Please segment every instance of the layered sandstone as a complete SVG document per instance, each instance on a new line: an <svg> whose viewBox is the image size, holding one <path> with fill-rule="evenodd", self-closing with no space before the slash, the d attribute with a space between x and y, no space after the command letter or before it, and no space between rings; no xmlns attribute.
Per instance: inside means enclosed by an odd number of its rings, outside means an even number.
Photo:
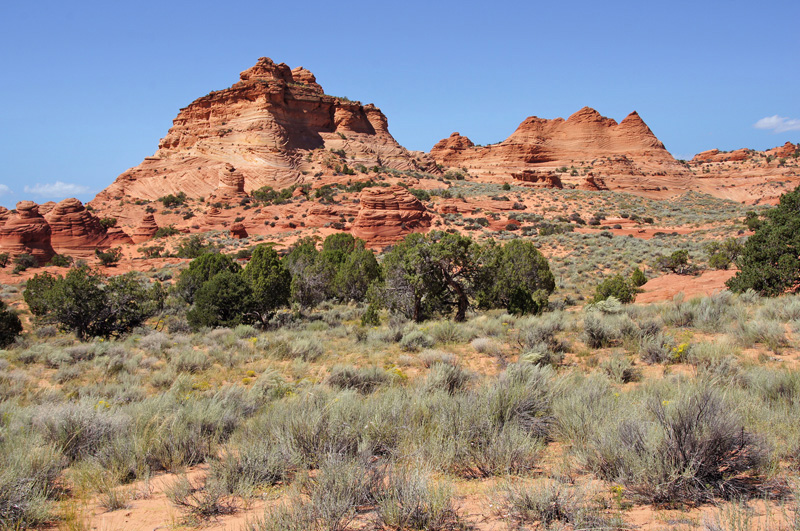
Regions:
<svg viewBox="0 0 800 531"><path fill-rule="evenodd" d="M392 244L412 232L424 232L430 227L431 217L422 203L404 188L400 186L395 185L390 187L377 187L365 188L360 194L360 209L351 229L353 235L364 240L371 247L377 247Z"/></svg>
<svg viewBox="0 0 800 531"><path fill-rule="evenodd" d="M146 158L140 165L121 174L112 185L98 195L96 202L125 198L153 200L168 194L183 192L190 198L206 197L229 185L223 181L228 163L237 169L243 179L243 190L247 192L266 186L281 189L303 180L303 171L311 168L311 152L318 149L344 151L349 165L384 166L400 170L413 169L436 169L432 160L423 156L414 156L396 142L388 130L386 117L377 107L326 95L311 72L303 68L290 69L286 64L276 64L268 58L260 58L255 66L241 73L239 82L227 89L212 92L196 100L180 111L154 156Z"/></svg>
<svg viewBox="0 0 800 531"><path fill-rule="evenodd" d="M614 176L612 189L636 192L637 188L654 188L651 181L659 181L661 176L668 174L673 178L669 185L688 188L690 172L675 160L636 112L632 112L620 123L602 116L594 109L585 107L565 120L561 118L549 119L530 117L523 121L512 135L502 142L487 146L475 146L471 140L456 133L436 144L430 153L437 163L451 167L467 168L471 174L479 177L532 176L529 172L551 172L559 168L596 167L606 176ZM580 178L572 179L576 171L559 178L574 187L583 184Z"/></svg>
<svg viewBox="0 0 800 531"><path fill-rule="evenodd" d="M56 253L51 244L51 229L47 221L39 212L37 204L31 201L23 201L16 204L16 213L10 213L0 229L0 252L6 252L13 256L26 253L34 256L41 265L47 263Z"/></svg>
<svg viewBox="0 0 800 531"><path fill-rule="evenodd" d="M153 215L151 214L147 214L136 228L131 236L132 241L137 244L145 242L153 238L158 230L158 226Z"/></svg>
<svg viewBox="0 0 800 531"><path fill-rule="evenodd" d="M106 229L102 226L99 219L85 208L81 201L75 198L69 198L58 203L44 216L51 229L51 242L54 249L61 254L70 254L76 252L93 252L95 248L103 248L109 246Z"/></svg>
<svg viewBox="0 0 800 531"><path fill-rule="evenodd" d="M521 172L512 173L512 178L517 181L523 182L530 186L546 188L563 188L563 184L559 176L556 172L543 172L528 170L524 170Z"/></svg>
<svg viewBox="0 0 800 531"><path fill-rule="evenodd" d="M219 184L217 188L208 199L213 202L227 202L227 203L239 201L247 197L244 187L245 179L241 172L237 171L231 164L226 163L223 171L219 179Z"/></svg>

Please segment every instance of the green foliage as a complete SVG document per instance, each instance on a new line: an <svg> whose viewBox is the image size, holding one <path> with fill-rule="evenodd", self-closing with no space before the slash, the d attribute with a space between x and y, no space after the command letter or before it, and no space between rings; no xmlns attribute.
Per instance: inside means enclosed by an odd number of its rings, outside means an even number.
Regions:
<svg viewBox="0 0 800 531"><path fill-rule="evenodd" d="M361 325L366 327L367 326L379 326L381 321L379 311L375 304L370 303L361 318Z"/></svg>
<svg viewBox="0 0 800 531"><path fill-rule="evenodd" d="M731 237L721 242L717 241L710 242L706 246L706 250L708 254L708 261L709 267L716 269L728 269L732 263L734 263L742 253L744 246L738 242L736 238Z"/></svg>
<svg viewBox="0 0 800 531"><path fill-rule="evenodd" d="M227 327L234 327L248 321L248 315L253 293L251 288L239 272L235 272L225 269L215 275L209 280L203 283L195 294L193 304L187 313L187 320L193 328L222 326Z"/></svg>
<svg viewBox="0 0 800 531"><path fill-rule="evenodd" d="M237 273L242 269L239 265L227 255L219 253L206 253L196 258L189 264L188 268L182 271L176 284L174 290L185 302L192 305L196 293L204 283L208 281L217 274L223 271L228 271L233 273Z"/></svg>
<svg viewBox="0 0 800 531"><path fill-rule="evenodd" d="M28 253L22 253L17 256L14 260L15 268L15 272L20 272L32 268L38 267L38 262L36 258L32 255Z"/></svg>
<svg viewBox="0 0 800 531"><path fill-rule="evenodd" d="M800 186L793 191L783 195L776 207L766 212L764 221L747 241L737 263L740 270L735 277L727 281L726 285L734 292L743 292L751 288L762 295L775 296L795 287L800 277Z"/></svg>
<svg viewBox="0 0 800 531"><path fill-rule="evenodd" d="M112 217L105 217L100 219L100 225L106 229L108 229L116 226L117 224L117 219Z"/></svg>
<svg viewBox="0 0 800 531"><path fill-rule="evenodd" d="M155 233L153 238L160 238L172 236L180 233L180 230L176 228L172 225L165 227L159 227Z"/></svg>
<svg viewBox="0 0 800 531"><path fill-rule="evenodd" d="M408 191L418 199L421 201L430 201L431 198L429 193L427 191L419 189L409 188Z"/></svg>
<svg viewBox="0 0 800 531"><path fill-rule="evenodd" d="M195 259L203 254L212 252L216 249L213 244L205 243L203 238L198 235L193 235L188 238L183 240L175 250L175 255L182 258L188 258Z"/></svg>
<svg viewBox="0 0 800 531"><path fill-rule="evenodd" d="M251 194L254 199L265 204L282 204L290 200L295 189L295 187L290 187L277 191L269 186L265 186L253 191Z"/></svg>
<svg viewBox="0 0 800 531"><path fill-rule="evenodd" d="M637 293L636 287L632 281L619 274L602 281L596 288L593 300L596 303L607 299L610 297L614 297L622 303L630 303L634 301Z"/></svg>
<svg viewBox="0 0 800 531"><path fill-rule="evenodd" d="M373 252L362 247L353 250L340 265L332 281L332 292L339 299L345 301L349 300L360 301L364 300L370 285L381 278L382 272Z"/></svg>
<svg viewBox="0 0 800 531"><path fill-rule="evenodd" d="M65 255L56 254L50 261L49 265L60 267L70 267L74 261L72 257Z"/></svg>
<svg viewBox="0 0 800 531"><path fill-rule="evenodd" d="M252 302L250 309L259 319L263 323L267 323L276 309L288 304L291 291L291 274L284 266L276 252L271 246L262 244L256 247L249 262L242 273L242 277L247 281L252 292Z"/></svg>
<svg viewBox="0 0 800 531"><path fill-rule="evenodd" d="M112 248L105 251L101 251L100 249L95 249L95 254L96 256L104 266L110 267L115 266L117 262L121 259L122 254L122 250L119 246L115 248Z"/></svg>
<svg viewBox="0 0 800 531"><path fill-rule="evenodd" d="M548 296L555 290L555 281L547 260L531 242L516 238L503 246L496 245L492 240L483 248L481 258L484 264L478 283L478 304L484 308L507 308L511 313L520 314L530 313L537 314L546 308Z"/></svg>
<svg viewBox="0 0 800 531"><path fill-rule="evenodd" d="M180 192L176 195L171 194L162 197L157 200L163 203L165 208L173 208L185 204L187 198L185 192Z"/></svg>
<svg viewBox="0 0 800 531"><path fill-rule="evenodd" d="M678 274L689 274L695 272L697 268L689 263L689 251L684 249L674 251L670 256L663 255L656 257L656 267L665 272L672 272Z"/></svg>
<svg viewBox="0 0 800 531"><path fill-rule="evenodd" d="M13 343L16 338L22 331L22 325L20 320L14 311L6 306L5 302L0 299L0 348L4 348Z"/></svg>
<svg viewBox="0 0 800 531"><path fill-rule="evenodd" d="M0 253L0 268L5 268L8 264L10 260L10 254L6 252L2 252L4 253Z"/></svg>
<svg viewBox="0 0 800 531"><path fill-rule="evenodd" d="M633 286L637 288L642 286L647 283L648 280L643 271L638 267L636 267L631 274L630 281Z"/></svg>
<svg viewBox="0 0 800 531"><path fill-rule="evenodd" d="M45 274L36 276L27 283L23 295L33 314L41 317L47 322L57 323L63 330L73 331L80 340L96 337L119 336L142 324L145 320L161 310L165 295L160 283L149 284L134 273L112 277L106 281L102 275L83 265L72 269L63 277L55 277Z"/></svg>

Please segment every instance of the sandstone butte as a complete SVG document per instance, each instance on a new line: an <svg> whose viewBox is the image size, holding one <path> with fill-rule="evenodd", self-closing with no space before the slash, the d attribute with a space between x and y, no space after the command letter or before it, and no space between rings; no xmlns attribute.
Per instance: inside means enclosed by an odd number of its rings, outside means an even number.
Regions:
<svg viewBox="0 0 800 531"><path fill-rule="evenodd" d="M240 191L249 193L266 185L279 189L308 181L302 173L311 169L314 155L326 155L314 150L342 150L349 165L381 166L402 170L436 168L430 158L420 154L413 154L398 144L388 131L387 119L376 106L325 94L312 73L301 67L293 69L282 63L277 65L270 58L260 58L256 65L240 74L240 80L228 89L213 92L196 100L181 110L153 156L145 159L140 165L121 174L114 183L97 196L96 201L127 198L153 200L166 195L182 192L191 198L206 197ZM230 167L239 173L232 177Z"/></svg>
<svg viewBox="0 0 800 531"><path fill-rule="evenodd" d="M531 182L537 186L566 186L590 189L605 189L634 192L643 195L671 188L681 191L689 189L692 172L675 160L636 112L632 112L620 123L602 116L592 108L584 107L568 118L544 119L533 116L525 119L509 137L500 143L486 146L478 146L457 132L437 143L429 153L438 163L450 167L465 168L471 173L487 180L506 181L513 179ZM576 171L563 172L558 181L548 176L561 167ZM607 183L608 188L596 187L596 181Z"/></svg>
<svg viewBox="0 0 800 531"><path fill-rule="evenodd" d="M401 186L396 185L389 187L379 187L367 188L362 191L360 197L360 203L361 207L352 228L352 234L374 245L388 245L410 232L420 232L429 229L432 217L418 199Z"/></svg>

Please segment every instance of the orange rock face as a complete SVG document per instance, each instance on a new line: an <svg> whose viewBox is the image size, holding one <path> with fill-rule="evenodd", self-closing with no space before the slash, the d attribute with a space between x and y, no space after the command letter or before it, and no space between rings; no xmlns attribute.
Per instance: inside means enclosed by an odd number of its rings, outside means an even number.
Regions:
<svg viewBox="0 0 800 531"><path fill-rule="evenodd" d="M722 152L716 148L699 153L693 157L692 162L714 162L737 161L743 161L750 157L753 151L748 149L741 149L730 152Z"/></svg>
<svg viewBox="0 0 800 531"><path fill-rule="evenodd" d="M446 166L468 168L470 173L479 177L525 175L531 171L551 172L560 167L594 167L605 176L617 176L619 179L608 179L610 189L633 191L648 188L648 176L669 174L680 181L684 187L688 187L691 173L675 160L636 112L632 112L620 123L602 116L593 109L585 107L565 120L561 118L549 120L531 116L523 121L512 135L502 142L484 147L476 146L467 138L455 133L435 145L430 153L437 162ZM570 186L576 187L582 184L581 179L571 179ZM563 175L560 180L568 179L570 175Z"/></svg>
<svg viewBox="0 0 800 531"><path fill-rule="evenodd" d="M109 246L106 229L100 224L100 220L86 209L78 199L70 198L62 201L55 205L45 216L52 232L51 241L53 247L58 253L67 254L78 252L93 252L95 248L104 248Z"/></svg>
<svg viewBox="0 0 800 531"><path fill-rule="evenodd" d="M16 204L16 214L10 214L0 230L0 252L6 252L13 256L25 253L33 255L41 265L46 263L56 254L51 244L51 229L44 217L39 213L37 204L31 201L23 201Z"/></svg>
<svg viewBox="0 0 800 531"><path fill-rule="evenodd" d="M239 239L248 238L248 233L245 227L242 223L236 223L231 226L230 232L232 238Z"/></svg>
<svg viewBox="0 0 800 531"><path fill-rule="evenodd" d="M213 202L219 201L228 203L238 201L248 196L244 190L244 176L230 164L226 163L223 171L219 179L219 183L218 187L209 199Z"/></svg>
<svg viewBox="0 0 800 531"><path fill-rule="evenodd" d="M563 188L563 184L557 173L553 172L538 172L530 170L526 170L516 173L512 173L512 178L519 181L538 187L547 188Z"/></svg>
<svg viewBox="0 0 800 531"><path fill-rule="evenodd" d="M290 69L286 64L276 64L268 58L260 58L255 66L241 73L239 82L227 89L213 92L196 100L180 111L154 156L146 158L140 165L121 174L112 185L98 195L99 201L126 198L153 200L168 194L183 192L190 198L206 197L230 185L222 181L228 164L233 165L243 178L243 190L248 192L266 186L281 189L304 180L302 172L314 169L307 157L315 149L344 151L349 165L384 166L400 170L436 168L431 158L413 155L397 143L388 131L386 118L377 107L326 95L311 72L303 68Z"/></svg>
<svg viewBox="0 0 800 531"><path fill-rule="evenodd" d="M151 239L158 230L158 226L153 215L148 213L142 220L131 236L132 241L137 244L145 242Z"/></svg>
<svg viewBox="0 0 800 531"><path fill-rule="evenodd" d="M413 232L424 232L430 227L431 217L421 202L403 187L395 185L390 187L373 187L362 190L360 197L360 210L353 224L352 231L353 235L364 240L371 247L385 246L400 240L407 234Z"/></svg>

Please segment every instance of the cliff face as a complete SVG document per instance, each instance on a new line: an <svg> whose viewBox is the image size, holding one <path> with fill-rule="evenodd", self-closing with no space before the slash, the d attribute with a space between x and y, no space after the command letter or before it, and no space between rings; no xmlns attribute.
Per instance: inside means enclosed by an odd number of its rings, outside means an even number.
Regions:
<svg viewBox="0 0 800 531"><path fill-rule="evenodd" d="M260 58L256 65L240 74L240 80L228 89L212 92L181 109L154 156L146 158L140 165L121 174L112 185L98 195L97 200L110 200L115 198L156 199L165 195L183 192L191 198L213 195L219 187L228 188L226 164L232 165L242 176L246 193L268 185L278 189L306 180L302 171L309 169L313 151L319 149L343 151L350 165L383 166L402 170L435 167L430 159L413 155L397 143L388 131L386 118L377 107L324 94L312 73L302 68L290 69L286 64L276 64L268 58Z"/></svg>

